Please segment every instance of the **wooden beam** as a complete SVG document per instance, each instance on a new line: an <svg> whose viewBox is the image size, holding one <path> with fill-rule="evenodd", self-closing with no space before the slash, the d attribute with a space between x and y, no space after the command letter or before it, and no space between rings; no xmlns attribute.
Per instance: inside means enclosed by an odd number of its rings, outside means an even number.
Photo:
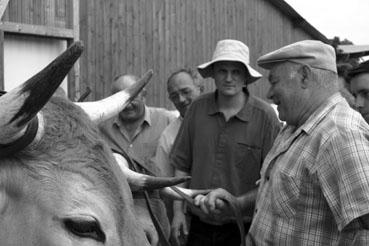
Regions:
<svg viewBox="0 0 369 246"><path fill-rule="evenodd" d="M7 7L9 0L0 0L0 19L1 19Z"/></svg>
<svg viewBox="0 0 369 246"><path fill-rule="evenodd" d="M4 90L5 89L4 76L4 32L0 30L0 90Z"/></svg>
<svg viewBox="0 0 369 246"><path fill-rule="evenodd" d="M78 59L75 63L73 68L72 70L68 75L68 95L70 99L74 101L81 96L80 75L80 59ZM80 18L79 13L80 1L78 0L74 0L72 5L72 9L71 12L73 13L72 18L72 23L71 23L73 30L73 39L69 39L68 42L68 46L75 41L79 40L80 34L80 30L79 26Z"/></svg>
<svg viewBox="0 0 369 246"><path fill-rule="evenodd" d="M65 39L73 39L74 37L74 30L72 29L60 28L47 26L35 25L24 24L11 22L4 22L0 23L0 30L11 33L22 34L33 35L45 37L49 37Z"/></svg>

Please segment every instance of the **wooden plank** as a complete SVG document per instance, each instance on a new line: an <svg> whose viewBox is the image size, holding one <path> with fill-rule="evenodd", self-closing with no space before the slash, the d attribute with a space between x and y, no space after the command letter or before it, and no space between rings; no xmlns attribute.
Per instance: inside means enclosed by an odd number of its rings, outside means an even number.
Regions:
<svg viewBox="0 0 369 246"><path fill-rule="evenodd" d="M87 59L89 55L88 48L88 35L87 31L83 31L79 32L79 39L83 41L84 45L84 51L80 59L79 66L80 73L79 76L80 83L79 84L79 93L83 93L84 92L86 87L89 86L89 82L87 78L88 74L88 59ZM82 0L80 1L79 2L79 7L80 11L78 11L80 16L79 17L79 26L80 30L87 30L89 26L88 27L87 21L88 1ZM92 97L88 97L88 101L90 98ZM70 23L67 25L70 26ZM92 96L91 93L90 96Z"/></svg>
<svg viewBox="0 0 369 246"><path fill-rule="evenodd" d="M72 75L68 77L68 95L75 99L79 98L82 92L81 93L80 80L80 60L82 59L78 59L75 63L73 69L73 73ZM73 5L71 10L73 18L72 22L73 30L73 37L72 41L75 41L80 40L80 23L79 13L80 1L78 0L73 0Z"/></svg>
<svg viewBox="0 0 369 246"><path fill-rule="evenodd" d="M116 65L112 63L112 34L114 31L112 27L111 16L112 12L109 10L111 10L110 5L113 4L113 1L103 1L103 6L102 6L104 10L103 20L102 24L103 24L104 33L102 41L103 43L103 61L101 65L102 69L100 79L102 96L101 94L102 99L110 90L109 86L108 86L112 79L112 67Z"/></svg>
<svg viewBox="0 0 369 246"><path fill-rule="evenodd" d="M2 31L0 31L0 90L4 90L4 32Z"/></svg>
<svg viewBox="0 0 369 246"><path fill-rule="evenodd" d="M35 25L23 24L11 22L2 22L4 23L0 23L0 30L7 32L21 34L26 34L39 36L50 37L68 39L73 39L74 35L74 33L73 29L58 28L39 25Z"/></svg>
<svg viewBox="0 0 369 246"><path fill-rule="evenodd" d="M116 64L117 66L117 70L113 77L115 77L122 74L126 71L127 63L126 48L125 50L126 44L127 28L126 15L126 2L124 1L119 1L118 22L118 34L119 32L118 39L117 47L118 49L118 55L117 59L118 59Z"/></svg>
<svg viewBox="0 0 369 246"><path fill-rule="evenodd" d="M97 1L96 2L96 7L94 10L96 18L96 20L95 25L98 31L96 37L96 44L95 48L96 52L96 76L95 87L96 89L95 94L97 98L97 99L101 99L103 96L103 78L104 74L103 67L103 63L105 58L104 55L104 34L105 36L104 21L104 2L103 0L99 0Z"/></svg>
<svg viewBox="0 0 369 246"><path fill-rule="evenodd" d="M119 8L119 2L115 2L111 1L109 7L109 15L110 29L111 37L110 44L111 42L110 49L111 55L110 64L111 62L110 74L108 75L107 82L105 86L105 95L110 94L110 83L112 83L114 78L117 74L117 69L119 65L118 49L119 41L118 43L119 35L119 24L118 20Z"/></svg>

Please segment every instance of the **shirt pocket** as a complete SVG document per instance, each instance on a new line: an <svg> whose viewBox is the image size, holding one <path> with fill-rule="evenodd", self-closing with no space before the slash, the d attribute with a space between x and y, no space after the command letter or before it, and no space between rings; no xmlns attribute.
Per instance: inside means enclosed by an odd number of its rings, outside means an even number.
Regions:
<svg viewBox="0 0 369 246"><path fill-rule="evenodd" d="M273 197L272 202L272 206L274 207L273 211L275 212L277 216L280 216L284 218L290 219L296 215L299 200L300 190L300 182L297 182L296 177L291 176L282 172L281 172L276 175L271 182L274 182L272 186L272 195Z"/></svg>
<svg viewBox="0 0 369 246"><path fill-rule="evenodd" d="M235 159L236 167L240 170L240 174L246 179L245 183L252 184L254 185L256 181L260 178L261 159L261 149L258 147L254 147L244 143L243 143L238 142L236 146L235 155Z"/></svg>

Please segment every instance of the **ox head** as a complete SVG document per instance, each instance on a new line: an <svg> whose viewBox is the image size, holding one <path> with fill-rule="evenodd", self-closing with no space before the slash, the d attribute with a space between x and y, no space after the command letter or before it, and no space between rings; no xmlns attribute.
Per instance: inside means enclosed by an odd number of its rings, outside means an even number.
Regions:
<svg viewBox="0 0 369 246"><path fill-rule="evenodd" d="M42 71L20 86L0 97L0 241L2 246L15 245L33 246L40 245L56 246L85 245L148 245L144 233L134 217L133 204L129 186L107 146L101 138L97 129L91 120L99 121L111 116L117 108L123 107L146 82L141 82L141 86L122 93L123 102L118 105L111 106L112 112L101 110L97 113L88 114L64 97L58 95L49 99L82 52L82 44L76 43ZM26 141L22 149L11 148L15 143L20 144ZM93 107L99 108L96 103ZM92 103L86 107L91 108ZM107 100L102 103L108 104Z"/></svg>

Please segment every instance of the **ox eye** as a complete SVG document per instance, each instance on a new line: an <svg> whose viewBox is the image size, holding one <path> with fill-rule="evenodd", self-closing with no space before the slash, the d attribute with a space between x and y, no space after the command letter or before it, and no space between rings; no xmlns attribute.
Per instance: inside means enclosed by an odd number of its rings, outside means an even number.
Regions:
<svg viewBox="0 0 369 246"><path fill-rule="evenodd" d="M106 239L106 237L104 233L101 228L100 224L95 220L87 220L84 218L67 218L63 220L63 221L65 228L73 234L79 237L86 238L90 238L95 240L99 242L105 243Z"/></svg>

